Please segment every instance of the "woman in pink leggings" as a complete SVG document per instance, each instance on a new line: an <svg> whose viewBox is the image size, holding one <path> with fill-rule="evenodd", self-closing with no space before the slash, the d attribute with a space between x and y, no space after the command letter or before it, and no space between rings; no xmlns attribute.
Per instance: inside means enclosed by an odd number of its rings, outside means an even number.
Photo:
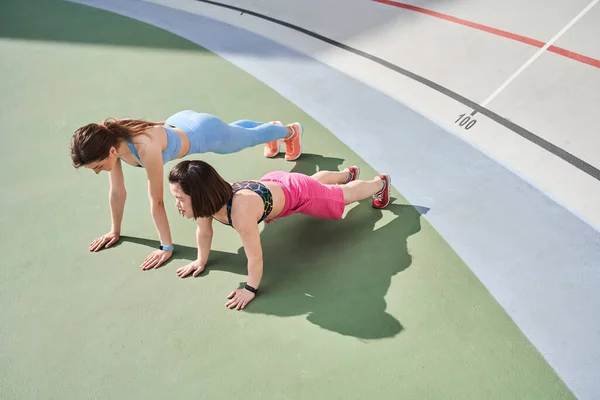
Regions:
<svg viewBox="0 0 600 400"><path fill-rule="evenodd" d="M258 225L261 221L268 223L277 218L281 218L294 214L302 214L316 217L336 220L341 219L346 205L373 196L372 207L380 209L386 207L389 202L390 177L386 174L382 174L369 181L358 180L360 169L354 165L342 171L320 171L310 177L304 174L279 171L269 173L257 181L242 181L231 184L227 182L206 162L195 160L179 162L170 172L169 178L171 194L175 197L178 210L183 217L196 219L197 225L196 234L198 250L198 259L176 270L179 277L184 277L193 272L193 276L197 276L204 270L210 252L213 232L212 225L213 219L233 227L239 233L248 261L248 277L245 288L232 291L229 295L226 306L230 308L242 309L255 297L263 272L262 250Z"/></svg>

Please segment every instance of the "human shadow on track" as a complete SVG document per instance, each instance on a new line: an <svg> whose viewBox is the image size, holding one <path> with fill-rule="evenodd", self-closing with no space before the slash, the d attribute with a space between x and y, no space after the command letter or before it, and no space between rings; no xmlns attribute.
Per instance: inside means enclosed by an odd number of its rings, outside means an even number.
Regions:
<svg viewBox="0 0 600 400"><path fill-rule="evenodd" d="M307 314L307 320L320 327L337 333L362 339L378 339L395 336L403 330L401 323L393 316L386 312L385 298L393 277L411 266L412 258L407 249L407 239L421 230L420 216L429 210L391 202L385 210L373 210L368 199L352 207L341 221L324 220L301 215L294 215L266 226L261 233L261 241L263 249L264 272L259 295L246 307L245 312L287 317ZM245 252L242 246L236 254L211 250L206 270L201 274L203 280L213 270L226 271L246 277L247 273ZM311 174L319 170L337 170L344 160L335 158L306 154L296 164L293 171ZM196 247L178 246L176 254L169 262L180 259L191 260L196 258ZM153 246L157 241L127 237L122 240ZM382 226L375 226L388 213L393 213L393 218ZM238 283L243 287L244 279Z"/></svg>
<svg viewBox="0 0 600 400"><path fill-rule="evenodd" d="M412 259L407 249L407 239L420 230L420 214L427 211L412 206L392 203L384 210L372 209L369 198L351 208L341 221L324 220L301 215L294 215L267 225L261 234L264 264L264 272L259 294L245 310L250 313L258 313L286 317L306 314L308 321L330 331L363 339L377 339L395 336L403 330L401 323L386 311L385 297L390 286L392 277L409 267ZM319 170L339 170L344 160L340 159L309 154L304 154L291 171L311 174ZM244 250L240 247L236 258L211 253L211 261L207 269L226 270L246 276L246 260ZM376 229L376 225L388 212L394 215L391 221Z"/></svg>

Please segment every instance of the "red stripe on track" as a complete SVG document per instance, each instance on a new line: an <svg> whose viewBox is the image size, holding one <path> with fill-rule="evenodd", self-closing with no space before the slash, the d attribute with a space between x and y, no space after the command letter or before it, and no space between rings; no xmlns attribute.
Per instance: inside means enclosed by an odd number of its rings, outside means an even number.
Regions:
<svg viewBox="0 0 600 400"><path fill-rule="evenodd" d="M409 4L388 0L373 0L373 1L384 4L421 13L455 23L476 29L499 36L524 43L535 47L542 48L546 43L541 41L516 34L484 25L455 17ZM600 60L596 59L552 45L548 47L547 51L566 57L585 64L600 68Z"/></svg>

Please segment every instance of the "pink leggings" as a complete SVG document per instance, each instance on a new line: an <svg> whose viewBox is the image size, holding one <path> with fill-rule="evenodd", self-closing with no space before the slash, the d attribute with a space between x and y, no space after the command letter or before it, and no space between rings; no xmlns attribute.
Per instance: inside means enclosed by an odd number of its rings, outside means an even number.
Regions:
<svg viewBox="0 0 600 400"><path fill-rule="evenodd" d="M269 181L279 183L281 186L285 196L285 205L282 211L276 218L282 218L294 214L302 214L320 218L333 219L341 219L345 208L345 203L342 189L337 185L329 185L323 184L312 177L298 173L292 173L280 171L274 171L263 176L259 181Z"/></svg>

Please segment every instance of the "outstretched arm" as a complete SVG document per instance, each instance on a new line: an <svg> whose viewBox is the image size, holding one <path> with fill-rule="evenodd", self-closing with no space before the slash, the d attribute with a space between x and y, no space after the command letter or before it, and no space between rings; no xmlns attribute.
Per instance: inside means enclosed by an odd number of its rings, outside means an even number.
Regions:
<svg viewBox="0 0 600 400"><path fill-rule="evenodd" d="M182 278L193 272L193 276L196 277L204 270L207 263L210 252L213 234L212 224L213 218L198 218L197 221L196 235L197 245L197 259L194 261L178 269L177 272L178 276Z"/></svg>
<svg viewBox="0 0 600 400"><path fill-rule="evenodd" d="M247 259L248 273L247 286L256 290L258 289L263 273L263 260L260 233L258 228L255 204L250 198L249 201L239 202L232 213L232 220L236 230L241 238ZM225 305L231 309L242 309L255 297L255 293L247 288L233 290L228 297L230 300Z"/></svg>
<svg viewBox="0 0 600 400"><path fill-rule="evenodd" d="M138 150L141 162L144 166L146 170L148 179L148 193L150 201L151 213L153 219L157 230L161 245L166 246L172 246L171 234L168 220L164 204L163 191L164 180L163 177L164 172L161 148L156 142L146 139L141 147L142 151ZM172 256L173 250L157 250L149 255L141 267L144 270L158 267Z"/></svg>
<svg viewBox="0 0 600 400"><path fill-rule="evenodd" d="M120 235L125 203L127 194L124 182L124 178L122 168L121 159L117 159L115 166L109 173L110 188L109 195L109 201L110 205L112 222L111 231L119 235Z"/></svg>
<svg viewBox="0 0 600 400"><path fill-rule="evenodd" d="M248 275L247 284L255 289L258 289L263 273L263 263L262 250L259 230L256 221L250 220L250 226L244 226L236 228L241 238L244 249L247 259L247 263Z"/></svg>
<svg viewBox="0 0 600 400"><path fill-rule="evenodd" d="M115 166L109 173L109 180L110 184L109 195L109 203L111 214L111 230L106 234L94 240L89 246L89 250L95 252L103 248L109 248L120 239L121 226L126 198L126 187L125 189L121 160L117 159Z"/></svg>

